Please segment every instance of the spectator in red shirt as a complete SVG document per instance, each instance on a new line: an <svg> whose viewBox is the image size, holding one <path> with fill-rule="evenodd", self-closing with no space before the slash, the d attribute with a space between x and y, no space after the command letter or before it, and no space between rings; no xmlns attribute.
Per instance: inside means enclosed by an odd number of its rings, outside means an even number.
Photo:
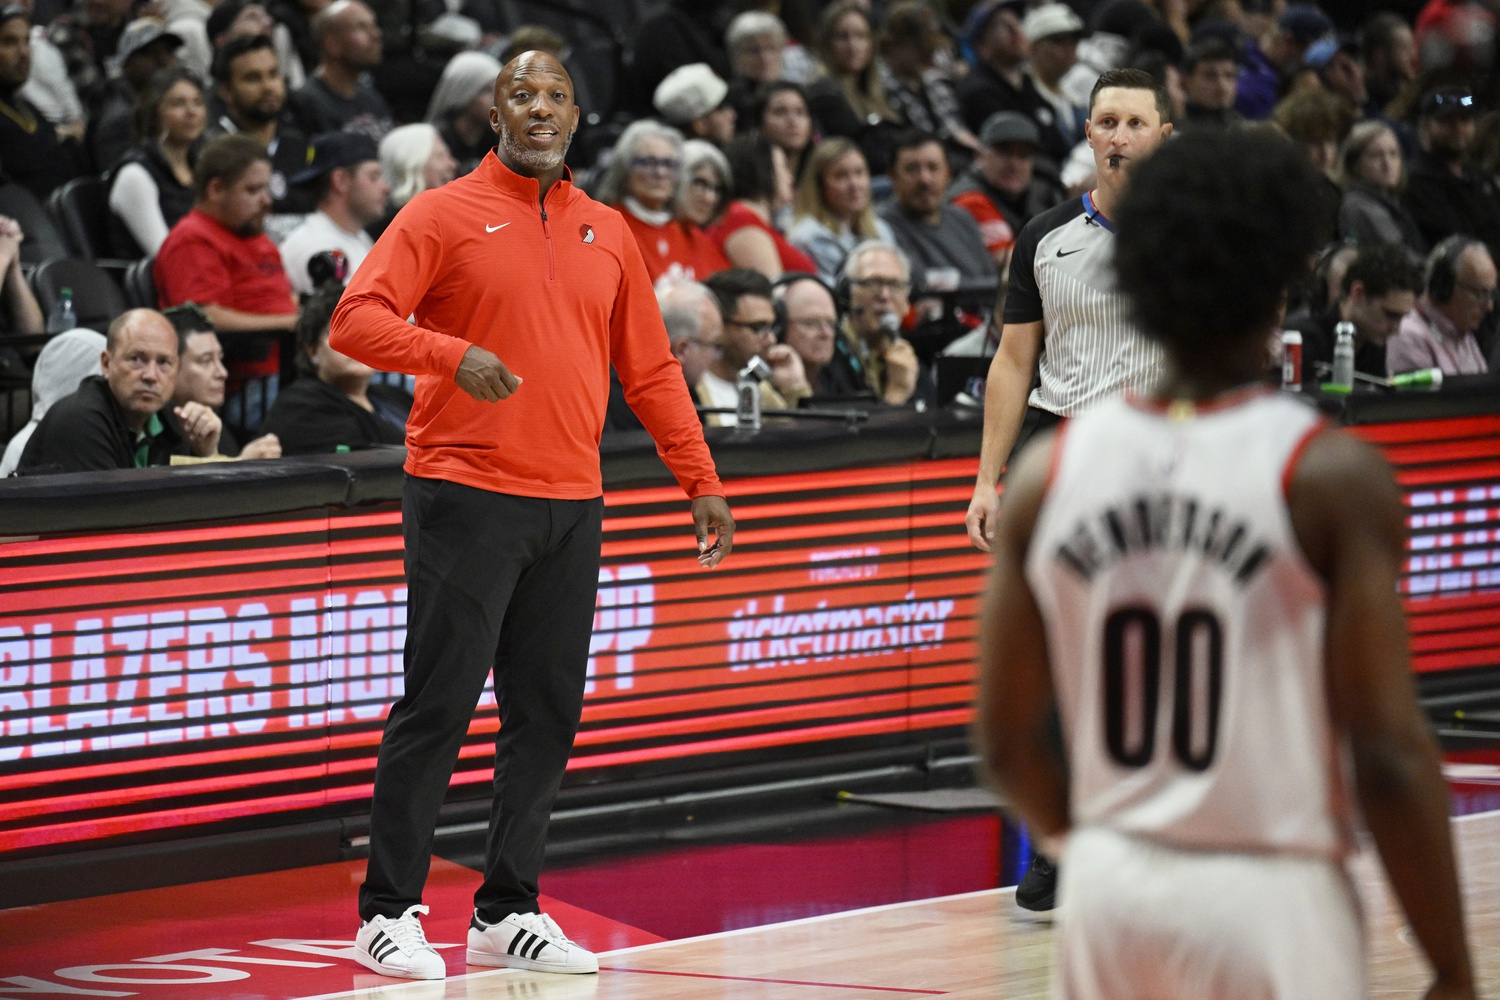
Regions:
<svg viewBox="0 0 1500 1000"><path fill-rule="evenodd" d="M599 199L620 211L637 243L653 283L664 277L675 280L700 280L729 266L721 250L699 227L674 219L674 206L684 181L682 162L683 137L679 131L644 118L627 127L616 144L598 189Z"/></svg>
<svg viewBox="0 0 1500 1000"><path fill-rule="evenodd" d="M296 304L276 246L262 229L271 201L269 186L272 163L263 145L248 136L237 134L218 137L205 145L194 170L195 207L170 230L152 267L160 304L164 308L190 301L198 303L218 331L290 330L296 322Z"/></svg>
<svg viewBox="0 0 1500 1000"><path fill-rule="evenodd" d="M773 281L785 271L817 271L816 261L792 245L774 223L789 214L794 199L793 176L783 150L772 143L764 133L755 130L735 137L726 150L731 172L734 198L721 219L709 232L733 266L757 270Z"/></svg>
<svg viewBox="0 0 1500 1000"><path fill-rule="evenodd" d="M220 333L291 330L297 319L296 302L277 247L264 232L264 221L271 205L271 159L264 145L248 135L239 133L215 138L204 146L194 170L195 207L172 227L155 258L152 271L161 308L196 302ZM267 379L264 406L275 396L280 357L275 340L241 340L229 362L231 396L244 384ZM232 399L228 412L232 421L258 425L262 400L258 389L251 400Z"/></svg>

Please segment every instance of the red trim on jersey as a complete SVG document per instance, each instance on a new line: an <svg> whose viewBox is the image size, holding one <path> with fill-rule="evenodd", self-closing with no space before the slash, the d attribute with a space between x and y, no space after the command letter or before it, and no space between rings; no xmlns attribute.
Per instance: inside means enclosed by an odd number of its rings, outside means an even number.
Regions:
<svg viewBox="0 0 1500 1000"><path fill-rule="evenodd" d="M1165 414L1178 402L1189 402L1195 414L1209 414L1233 408L1277 391L1274 387L1256 383L1225 392L1205 402L1194 403L1190 401L1141 396L1128 389L1122 394L1126 403L1136 409L1157 414Z"/></svg>
<svg viewBox="0 0 1500 1000"><path fill-rule="evenodd" d="M1292 477L1305 451L1310 445L1313 439L1325 432L1333 429L1333 425L1325 419L1319 419L1313 426L1308 429L1295 445L1289 456L1283 469L1281 478L1283 499L1289 498L1289 493Z"/></svg>
<svg viewBox="0 0 1500 1000"><path fill-rule="evenodd" d="M1049 457L1048 467L1044 483L1042 496L1044 499L1049 495L1060 465L1062 449L1070 422L1069 418L1063 417L1056 426L1052 451Z"/></svg>

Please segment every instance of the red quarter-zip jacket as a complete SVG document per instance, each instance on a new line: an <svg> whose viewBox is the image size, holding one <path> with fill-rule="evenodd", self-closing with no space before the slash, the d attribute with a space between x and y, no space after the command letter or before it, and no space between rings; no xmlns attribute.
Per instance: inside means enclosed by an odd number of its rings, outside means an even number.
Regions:
<svg viewBox="0 0 1500 1000"><path fill-rule="evenodd" d="M620 375L627 400L656 441L659 454L689 497L724 494L680 368L673 354L640 250L620 214L590 198L565 178L553 184L542 206L537 180L514 173L491 151L471 174L415 197L396 217L349 283L330 325L329 346L374 367L418 375L415 403L407 423L407 472L497 492L554 499L586 499L602 494L598 447L606 409L611 361ZM497 402L477 402L452 380L471 343L495 353L523 383L512 396Z"/></svg>

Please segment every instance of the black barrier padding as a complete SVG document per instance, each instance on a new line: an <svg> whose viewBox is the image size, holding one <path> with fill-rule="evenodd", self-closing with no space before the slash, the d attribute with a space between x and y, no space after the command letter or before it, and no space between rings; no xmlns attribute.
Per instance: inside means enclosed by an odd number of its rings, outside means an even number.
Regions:
<svg viewBox="0 0 1500 1000"><path fill-rule="evenodd" d="M0 482L0 535L32 535L161 525L343 505L349 492L350 471L326 463L307 465L289 462L226 462L179 468L152 468L8 478Z"/></svg>

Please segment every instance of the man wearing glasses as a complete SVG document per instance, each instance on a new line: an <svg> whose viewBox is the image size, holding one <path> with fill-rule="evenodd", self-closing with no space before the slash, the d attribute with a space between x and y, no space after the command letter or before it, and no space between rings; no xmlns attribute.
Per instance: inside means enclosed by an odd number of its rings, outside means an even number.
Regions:
<svg viewBox="0 0 1500 1000"><path fill-rule="evenodd" d="M812 393L801 359L792 348L776 340L776 314L771 283L762 273L746 268L733 268L711 275L704 284L716 298L723 321L723 332L718 341L720 352L693 385L694 394L700 404L709 408L734 410L737 400L736 379L739 372L756 356L768 363L772 373L770 380L760 383L762 411L794 409L799 399ZM731 412L712 414L708 422L716 426L732 425L736 416Z"/></svg>
<svg viewBox="0 0 1500 1000"><path fill-rule="evenodd" d="M1497 283L1497 269L1489 250L1478 240L1464 236L1452 236L1437 245L1428 258L1425 292L1400 324L1399 330L1386 346L1386 370L1391 375L1427 368L1440 368L1445 375L1485 374L1489 368L1474 333L1494 307Z"/></svg>
<svg viewBox="0 0 1500 1000"><path fill-rule="evenodd" d="M845 260L842 282L847 285L849 306L840 335L849 351L836 353L830 368L845 365L853 371L856 385L863 385L879 400L892 406L905 406L916 400L931 401L931 379L923 379L919 361L910 343L899 336L900 325L910 306L910 259L893 243L870 239L856 246ZM824 380L838 377L825 372Z"/></svg>

